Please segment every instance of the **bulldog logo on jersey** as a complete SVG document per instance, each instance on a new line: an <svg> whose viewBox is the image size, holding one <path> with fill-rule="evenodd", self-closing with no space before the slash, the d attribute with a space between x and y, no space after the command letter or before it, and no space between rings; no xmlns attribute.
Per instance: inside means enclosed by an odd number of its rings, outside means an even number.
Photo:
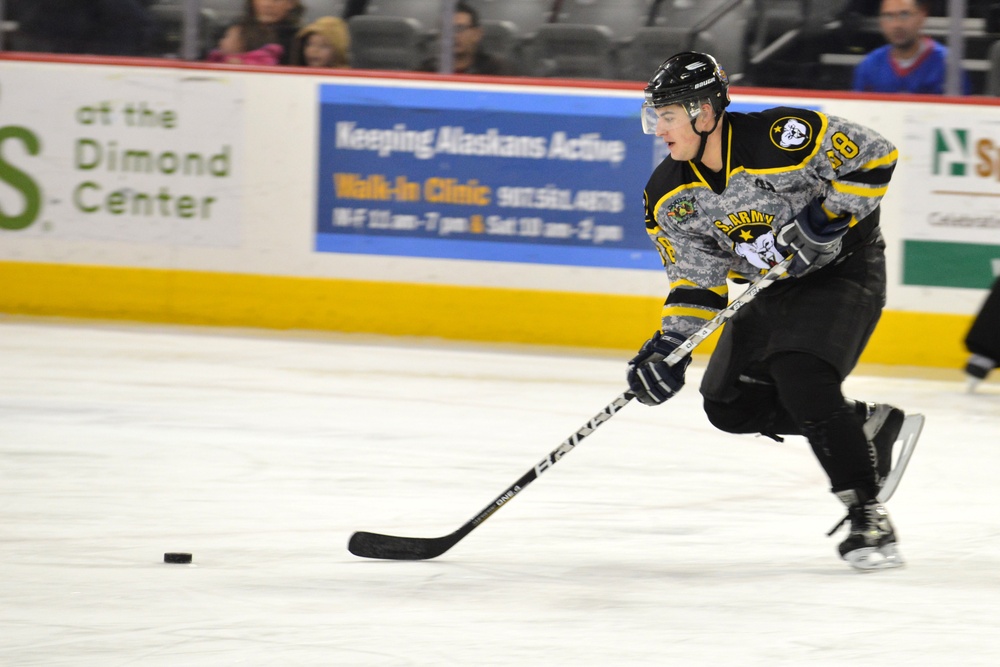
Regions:
<svg viewBox="0 0 1000 667"><path fill-rule="evenodd" d="M771 126L770 137L773 143L778 147L784 150L797 150L808 146L812 137L812 129L810 125L800 118L786 117L777 121Z"/></svg>
<svg viewBox="0 0 1000 667"><path fill-rule="evenodd" d="M773 231L769 226L758 230L756 235L750 235L744 240L734 239L734 252L745 259L756 268L769 269L784 259L777 249Z"/></svg>
<svg viewBox="0 0 1000 667"><path fill-rule="evenodd" d="M717 220L714 224L727 235L733 243L734 252L745 259L756 268L769 269L784 258L776 247L774 231L772 224L775 216L751 210L728 214L728 222Z"/></svg>

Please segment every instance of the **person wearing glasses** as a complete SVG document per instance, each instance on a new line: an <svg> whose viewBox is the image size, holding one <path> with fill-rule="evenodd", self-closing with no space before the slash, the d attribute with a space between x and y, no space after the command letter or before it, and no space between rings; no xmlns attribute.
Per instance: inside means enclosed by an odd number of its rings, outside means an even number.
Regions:
<svg viewBox="0 0 1000 667"><path fill-rule="evenodd" d="M859 92L903 93L918 94L944 94L947 67L947 48L924 34L924 27L929 11L929 0L882 0L879 18L880 29L888 43L870 53L854 70L852 89ZM971 93L968 77L963 72L962 87L964 94Z"/></svg>

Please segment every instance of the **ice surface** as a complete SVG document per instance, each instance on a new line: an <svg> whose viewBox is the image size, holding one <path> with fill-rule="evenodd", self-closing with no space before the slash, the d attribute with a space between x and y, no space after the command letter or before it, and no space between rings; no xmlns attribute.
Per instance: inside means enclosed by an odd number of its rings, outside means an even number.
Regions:
<svg viewBox="0 0 1000 667"><path fill-rule="evenodd" d="M922 440L890 508L908 565L900 570L859 574L835 557L837 538L824 537L842 513L804 439L773 440L716 433L703 417L695 388L702 366L693 364L687 389L662 408L631 404L444 556L428 562L369 561L351 556L345 546L354 529L433 538L457 529L623 390L624 358L407 341L3 318L0 332L0 664L13 666L340 665L346 666L839 665L996 665L1000 660L1000 486L1000 385L989 381L969 395L960 372L908 377L857 374L846 383L852 397L891 402L928 416ZM193 565L163 564L167 551L193 552Z"/></svg>

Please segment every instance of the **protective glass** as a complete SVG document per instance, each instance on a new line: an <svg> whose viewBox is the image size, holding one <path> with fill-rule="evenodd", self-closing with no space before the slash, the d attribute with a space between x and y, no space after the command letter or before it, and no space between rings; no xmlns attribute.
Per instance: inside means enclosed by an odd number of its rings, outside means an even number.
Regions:
<svg viewBox="0 0 1000 667"><path fill-rule="evenodd" d="M642 105L641 115L643 131L646 134L656 134L658 126L663 131L669 131L685 123L688 123L700 113L700 108L696 108L693 112L685 112L682 107L675 105L656 107L647 102Z"/></svg>

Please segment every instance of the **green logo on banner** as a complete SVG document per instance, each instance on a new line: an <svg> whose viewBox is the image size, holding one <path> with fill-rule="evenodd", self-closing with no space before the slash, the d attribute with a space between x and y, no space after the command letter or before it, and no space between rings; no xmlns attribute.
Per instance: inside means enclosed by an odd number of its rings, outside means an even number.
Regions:
<svg viewBox="0 0 1000 667"><path fill-rule="evenodd" d="M11 212L0 204L0 229L13 230L24 229L36 221L41 207L41 192L36 182L26 173L8 160L8 147L15 143L20 144L21 149L30 156L38 155L40 151L40 142L37 136L26 128L17 126L0 127L0 184L5 184L21 195L23 203L19 211Z"/></svg>
<svg viewBox="0 0 1000 667"><path fill-rule="evenodd" d="M936 175L966 176L970 154L969 153L968 130L962 129L939 129L934 129L934 147L932 173Z"/></svg>

